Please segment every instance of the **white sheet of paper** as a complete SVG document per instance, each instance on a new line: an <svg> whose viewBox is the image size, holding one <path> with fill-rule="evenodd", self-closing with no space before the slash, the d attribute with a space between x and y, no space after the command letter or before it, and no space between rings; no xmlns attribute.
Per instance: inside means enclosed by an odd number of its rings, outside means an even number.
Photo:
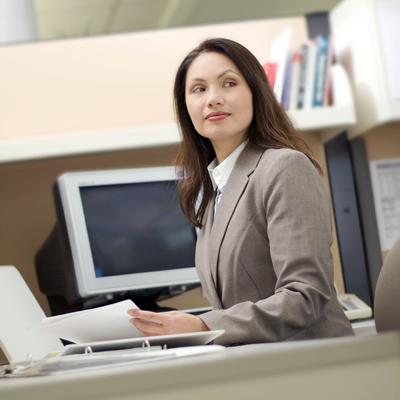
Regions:
<svg viewBox="0 0 400 400"><path fill-rule="evenodd" d="M42 319L43 326L39 328L42 331L72 342L79 343L113 340L141 337L143 336L129 321L131 317L127 313L128 310L138 308L132 300L126 300L117 303L92 309Z"/></svg>
<svg viewBox="0 0 400 400"><path fill-rule="evenodd" d="M387 71L388 81L392 99L395 100L400 100L400 77L399 73L400 67L400 53L399 49L400 45L400 2L390 1L383 2L379 2L378 4L380 23L384 53Z"/></svg>
<svg viewBox="0 0 400 400"><path fill-rule="evenodd" d="M381 250L386 251L390 250L396 240L400 235L400 158L396 159L392 159L372 161L370 163L371 176L377 221L380 240Z"/></svg>

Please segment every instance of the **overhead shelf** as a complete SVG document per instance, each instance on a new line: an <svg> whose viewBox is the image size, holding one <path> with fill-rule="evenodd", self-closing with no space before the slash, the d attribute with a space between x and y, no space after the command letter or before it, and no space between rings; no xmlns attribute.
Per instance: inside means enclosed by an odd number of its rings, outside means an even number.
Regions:
<svg viewBox="0 0 400 400"><path fill-rule="evenodd" d="M167 146L177 144L181 141L176 123L159 125L134 127L130 129L70 134L4 141L0 142L0 163L5 163L77 155L106 152L122 150Z"/></svg>

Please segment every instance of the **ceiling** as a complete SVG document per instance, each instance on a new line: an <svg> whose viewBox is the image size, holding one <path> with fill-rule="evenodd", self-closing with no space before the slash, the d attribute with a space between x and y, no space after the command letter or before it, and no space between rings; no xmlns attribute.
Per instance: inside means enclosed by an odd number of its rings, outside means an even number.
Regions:
<svg viewBox="0 0 400 400"><path fill-rule="evenodd" d="M59 39L73 37L110 34L115 33L152 29L205 24L252 19L273 18L285 16L293 16L322 11L330 11L340 0L196 0L34 0L36 11L38 34L38 40Z"/></svg>

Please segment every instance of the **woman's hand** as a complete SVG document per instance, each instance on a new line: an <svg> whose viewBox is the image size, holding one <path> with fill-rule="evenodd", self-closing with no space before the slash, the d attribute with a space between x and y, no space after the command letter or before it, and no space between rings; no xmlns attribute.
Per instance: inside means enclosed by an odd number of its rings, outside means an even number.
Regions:
<svg viewBox="0 0 400 400"><path fill-rule="evenodd" d="M163 335L184 333L206 331L210 330L204 322L199 317L181 312L176 311L160 313L156 313L148 311L144 311L136 309L128 310L128 314L133 318L129 321L145 336L154 336Z"/></svg>

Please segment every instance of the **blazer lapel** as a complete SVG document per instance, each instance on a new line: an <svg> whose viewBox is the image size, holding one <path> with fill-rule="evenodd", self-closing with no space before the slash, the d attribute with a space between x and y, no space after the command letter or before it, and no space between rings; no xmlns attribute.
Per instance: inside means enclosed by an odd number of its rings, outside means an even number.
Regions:
<svg viewBox="0 0 400 400"><path fill-rule="evenodd" d="M208 246L209 252L209 261L211 273L215 288L217 288L217 271L219 252L226 230L237 205L249 181L249 177L255 169L264 151L253 150L247 146L240 155L233 169L220 200L210 232L208 236L209 240ZM207 219L207 226L210 222L210 214ZM213 208L208 212L213 212Z"/></svg>
<svg viewBox="0 0 400 400"><path fill-rule="evenodd" d="M204 230L203 238L204 242L201 248L196 250L202 252L201 256L205 262L209 264L210 268L205 268L200 271L206 284L202 286L205 291L205 293L211 304L213 304L214 308L222 308L221 301L217 293L214 279L211 273L210 255L212 242L211 238L211 234L214 218L214 209L215 195L214 199L210 202L206 211L206 215L205 224L202 230Z"/></svg>

